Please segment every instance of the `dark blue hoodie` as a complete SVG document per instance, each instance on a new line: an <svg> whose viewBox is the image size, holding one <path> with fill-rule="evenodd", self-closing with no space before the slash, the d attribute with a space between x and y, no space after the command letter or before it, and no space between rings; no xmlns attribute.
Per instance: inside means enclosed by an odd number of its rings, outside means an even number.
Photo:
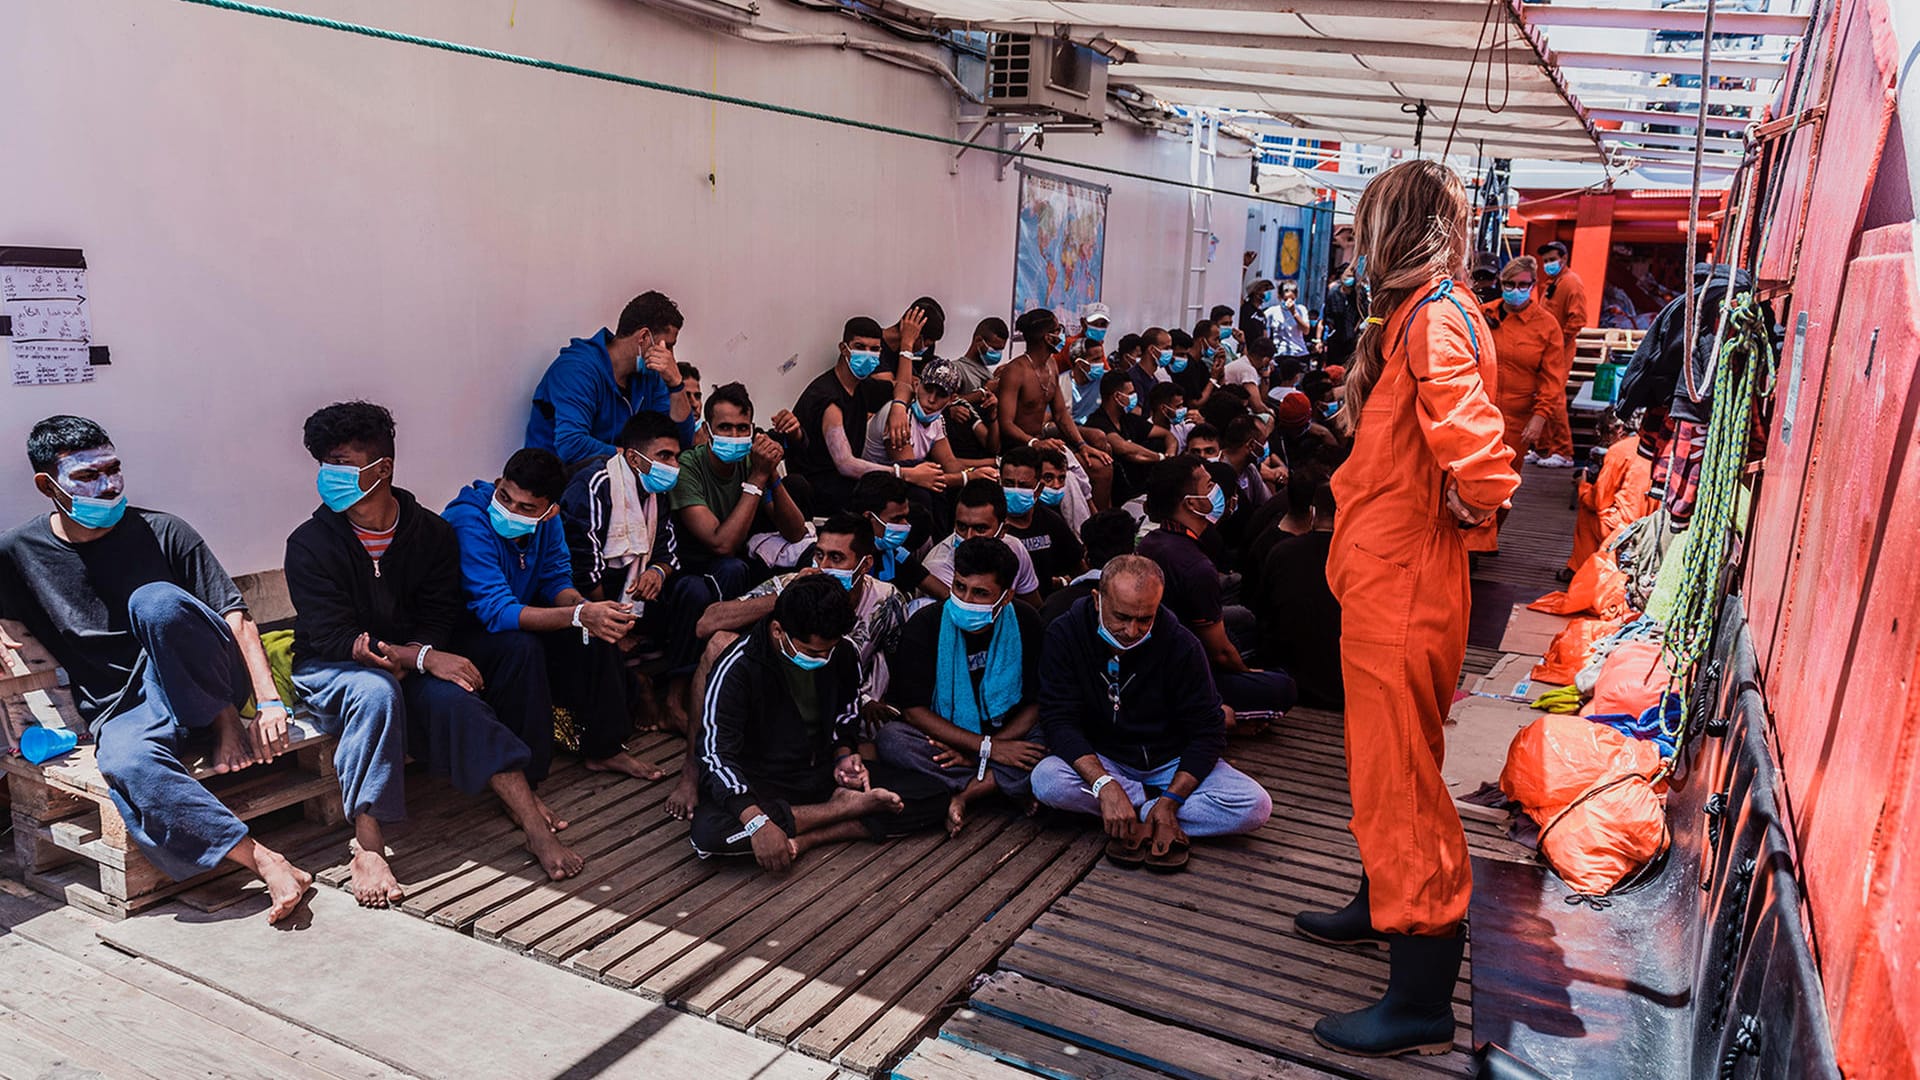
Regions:
<svg viewBox="0 0 1920 1080"><path fill-rule="evenodd" d="M548 368L535 390L525 436L526 447L551 450L569 465L591 458L607 459L617 452L613 442L628 418L641 410L670 415L671 391L660 376L644 366L637 369L624 393L615 380L607 346L614 334L605 327L589 339L572 339ZM682 443L690 445L695 435L695 418L691 415L679 424Z"/></svg>
<svg viewBox="0 0 1920 1080"><path fill-rule="evenodd" d="M523 606L556 606L558 594L573 587L568 549L561 520L556 514L542 522L531 536L515 541L504 539L492 527L488 510L496 488L492 482L476 481L458 494L441 516L453 526L460 548L460 569L468 609L490 634L520 629L519 615Z"/></svg>

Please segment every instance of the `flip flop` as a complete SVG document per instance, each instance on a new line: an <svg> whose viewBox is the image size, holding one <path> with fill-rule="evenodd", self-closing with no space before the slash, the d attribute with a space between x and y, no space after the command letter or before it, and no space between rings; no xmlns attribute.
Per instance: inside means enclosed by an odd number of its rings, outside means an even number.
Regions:
<svg viewBox="0 0 1920 1080"><path fill-rule="evenodd" d="M1173 841L1164 854L1154 856L1149 849L1144 858L1145 869L1157 873L1174 873L1185 869L1190 861L1191 842L1183 833Z"/></svg>
<svg viewBox="0 0 1920 1080"><path fill-rule="evenodd" d="M1117 838L1113 838L1108 841L1105 852L1107 860L1119 868L1131 870L1140 868L1147 860L1147 852L1144 842L1127 843Z"/></svg>

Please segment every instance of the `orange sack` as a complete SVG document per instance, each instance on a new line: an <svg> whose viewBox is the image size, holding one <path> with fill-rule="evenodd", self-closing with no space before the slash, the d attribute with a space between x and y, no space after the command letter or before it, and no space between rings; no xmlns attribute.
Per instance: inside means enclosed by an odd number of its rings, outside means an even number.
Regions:
<svg viewBox="0 0 1920 1080"><path fill-rule="evenodd" d="M1662 644L1650 641L1635 641L1621 645L1608 655L1600 670L1591 701L1579 712L1581 716L1640 715L1657 704L1672 682L1672 674L1665 659Z"/></svg>
<svg viewBox="0 0 1920 1080"><path fill-rule="evenodd" d="M1619 630L1626 619L1577 618L1572 621L1554 638L1541 662L1532 669L1530 677L1533 681L1555 686L1572 685L1576 675L1591 662L1595 645L1602 639Z"/></svg>
<svg viewBox="0 0 1920 1080"><path fill-rule="evenodd" d="M1627 593L1630 576L1619 568L1615 557L1610 551L1596 552L1577 572L1565 591L1547 594L1529 605L1530 609L1554 614L1575 615L1589 614L1605 619L1619 619L1630 614Z"/></svg>
<svg viewBox="0 0 1920 1080"><path fill-rule="evenodd" d="M1653 782L1663 763L1656 744L1628 737L1613 728L1578 717L1547 714L1520 731L1513 740L1500 779L1501 789L1541 826L1540 850L1550 865L1574 892L1589 896L1605 895L1624 878L1663 852L1670 841L1662 795Z"/></svg>

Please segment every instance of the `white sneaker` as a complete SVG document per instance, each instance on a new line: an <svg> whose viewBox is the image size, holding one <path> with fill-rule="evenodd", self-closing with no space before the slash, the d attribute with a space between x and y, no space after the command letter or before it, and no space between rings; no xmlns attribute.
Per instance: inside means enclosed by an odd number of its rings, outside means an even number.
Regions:
<svg viewBox="0 0 1920 1080"><path fill-rule="evenodd" d="M1527 452L1524 459L1525 464L1534 465L1540 464L1542 459L1536 452L1530 449Z"/></svg>
<svg viewBox="0 0 1920 1080"><path fill-rule="evenodd" d="M1566 456L1556 454L1540 459L1537 463L1542 467L1556 469L1572 467L1573 463L1572 459Z"/></svg>

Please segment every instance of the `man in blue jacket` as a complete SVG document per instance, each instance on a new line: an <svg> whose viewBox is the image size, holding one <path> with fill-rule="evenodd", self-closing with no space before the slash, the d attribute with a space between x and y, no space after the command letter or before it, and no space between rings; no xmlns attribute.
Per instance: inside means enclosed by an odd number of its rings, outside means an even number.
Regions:
<svg viewBox="0 0 1920 1080"><path fill-rule="evenodd" d="M1159 566L1143 556L1123 554L1105 565L1096 593L1077 602L1048 628L1043 648L1040 717L1050 755L1033 768L1031 783L1034 796L1047 806L1100 817L1110 839L1106 856L1118 865L1172 871L1186 866L1190 837L1251 833L1271 815L1271 797L1255 780L1219 759L1226 746L1221 705L1201 643L1161 603L1166 586Z"/></svg>
<svg viewBox="0 0 1920 1080"><path fill-rule="evenodd" d="M579 732L579 749L591 770L623 772L641 779L658 779L664 771L627 753L623 746L632 726L617 642L632 628L635 618L624 601L589 601L574 587L569 549L556 506L567 484L559 459L546 450L522 449L510 457L497 482L476 481L462 490L442 514L457 534L469 620L455 642L455 650L475 664L493 691L489 696L498 717L527 743L532 758L525 771L535 785L548 773L554 736L552 710L556 702L570 711Z"/></svg>
<svg viewBox="0 0 1920 1080"><path fill-rule="evenodd" d="M553 451L569 467L593 458L603 461L619 452L613 444L628 417L643 410L667 414L679 425L682 444L693 445L696 421L674 351L684 318L673 301L658 291L648 291L633 299L623 311L615 330L602 329L590 338L572 340L552 362L535 390L525 437L525 447Z"/></svg>

